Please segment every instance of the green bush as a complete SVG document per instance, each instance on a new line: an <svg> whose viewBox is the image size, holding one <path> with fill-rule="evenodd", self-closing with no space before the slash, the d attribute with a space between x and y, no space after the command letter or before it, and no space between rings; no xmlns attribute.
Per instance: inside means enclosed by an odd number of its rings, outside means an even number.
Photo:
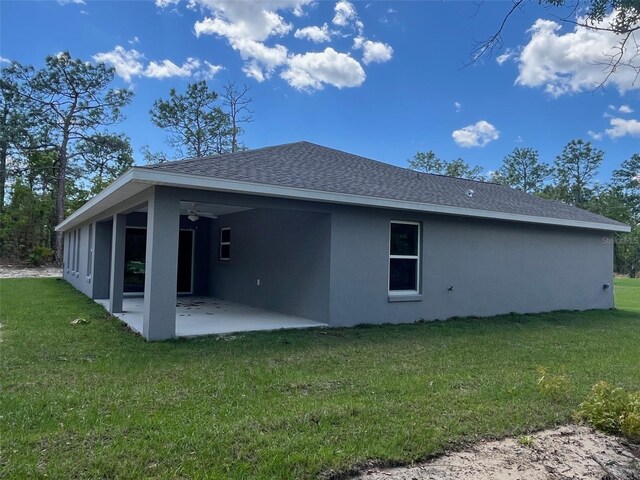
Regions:
<svg viewBox="0 0 640 480"><path fill-rule="evenodd" d="M594 385L588 398L580 405L580 409L577 413L578 418L586 421L595 428L608 433L623 434L633 439L640 438L640 392L630 393L621 388L613 386L607 382L601 381Z"/></svg>
<svg viewBox="0 0 640 480"><path fill-rule="evenodd" d="M28 257L28 262L33 266L40 266L49 263L51 263L54 257L54 251L50 248L42 246L39 246L34 248L31 252Z"/></svg>
<svg viewBox="0 0 640 480"><path fill-rule="evenodd" d="M620 425L621 432L625 435L633 439L640 439L640 392L629 393L627 407L621 416Z"/></svg>

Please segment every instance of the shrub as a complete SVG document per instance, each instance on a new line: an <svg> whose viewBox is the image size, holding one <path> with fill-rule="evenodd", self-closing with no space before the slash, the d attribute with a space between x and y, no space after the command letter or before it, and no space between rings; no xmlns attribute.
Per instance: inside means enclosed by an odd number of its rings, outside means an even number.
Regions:
<svg viewBox="0 0 640 480"><path fill-rule="evenodd" d="M550 372L544 367L538 367L538 372L540 376L537 382L538 390L544 395L556 399L566 396L569 392L571 387L571 383L569 377L563 373L559 373L555 374Z"/></svg>
<svg viewBox="0 0 640 480"><path fill-rule="evenodd" d="M621 416L620 423L620 429L623 434L633 439L640 439L640 392L633 393L630 393L628 397L628 402L625 410Z"/></svg>
<svg viewBox="0 0 640 480"><path fill-rule="evenodd" d="M50 248L42 246L39 246L34 248L31 252L28 257L28 262L33 266L40 266L49 263L51 263L54 257L54 251Z"/></svg>
<svg viewBox="0 0 640 480"><path fill-rule="evenodd" d="M578 418L586 421L595 428L604 432L625 435L633 439L640 438L640 392L630 393L621 388L613 386L607 382L601 381L594 385L588 398L580 405L580 409L577 413Z"/></svg>

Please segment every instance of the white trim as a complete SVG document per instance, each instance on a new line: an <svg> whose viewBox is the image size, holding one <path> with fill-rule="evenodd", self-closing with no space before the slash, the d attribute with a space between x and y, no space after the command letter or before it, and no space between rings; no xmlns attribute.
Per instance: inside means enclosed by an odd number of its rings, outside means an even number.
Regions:
<svg viewBox="0 0 640 480"><path fill-rule="evenodd" d="M86 214L95 215L101 211L99 204L122 187L129 183L149 185L158 185L209 190L303 200L395 209L492 219L609 231L630 232L630 226L586 221L561 219L533 215L499 212L461 207L366 196L344 193L327 192L294 187L288 187L208 177L134 167L119 178L102 192L84 205L56 227L56 230L66 231L73 226L87 220ZM89 210L98 209L94 214Z"/></svg>
<svg viewBox="0 0 640 480"><path fill-rule="evenodd" d="M402 297L409 296L413 297L420 296L421 289L421 258L422 250L421 246L422 240L422 227L421 222L400 220L390 220L389 225L388 263L388 274L387 279L388 293L389 297ZM416 255L391 255L391 228L393 224L403 224L416 226L418 228L417 251ZM416 261L416 288L412 290L390 290L391 260L394 259L407 259Z"/></svg>
<svg viewBox="0 0 640 480"><path fill-rule="evenodd" d="M117 179L97 195L88 201L79 208L70 216L56 226L55 231L64 231L81 222L74 222L74 220L97 205L132 180L134 169L132 168Z"/></svg>
<svg viewBox="0 0 640 480"><path fill-rule="evenodd" d="M88 238L87 244L88 246L86 271L87 281L90 281L93 271L94 244L95 240L95 223L88 223Z"/></svg>

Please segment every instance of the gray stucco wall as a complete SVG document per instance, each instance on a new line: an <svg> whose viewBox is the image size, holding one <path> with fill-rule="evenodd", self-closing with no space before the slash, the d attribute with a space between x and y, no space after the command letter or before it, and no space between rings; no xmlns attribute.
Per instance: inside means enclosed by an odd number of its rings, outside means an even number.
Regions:
<svg viewBox="0 0 640 480"><path fill-rule="evenodd" d="M528 313L566 309L613 308L613 287L603 291L603 284L613 285L613 247L609 233L589 230L345 206L236 194L163 188L158 190L183 201L250 207L254 210L227 215L203 225L201 241L196 240L196 266L205 279L197 284L206 285L206 290L196 291L242 303L325 322L333 326L348 326L363 323L395 323L439 319L468 315L483 316L513 312ZM419 221L422 229L421 296L419 301L389 302L388 290L389 224L391 220ZM88 228L86 223L79 230L79 263L76 274L71 271L70 253L73 231L65 232L65 259L64 278L90 297L95 269L104 270L96 260L93 277L87 278ZM219 227L232 227L231 260L225 263L218 260Z"/></svg>
<svg viewBox="0 0 640 480"><path fill-rule="evenodd" d="M211 253L210 290L212 296L323 322L329 322L329 272L330 240L330 215L318 213L282 210L258 209L227 215L213 222L212 230L213 246ZM229 261L220 261L218 253L220 227L231 227L231 256Z"/></svg>
<svg viewBox="0 0 640 480"><path fill-rule="evenodd" d="M510 312L527 313L567 309L613 308L613 246L603 239L610 235L601 232L430 215L409 215L399 212L355 209L344 209L332 215L331 264L331 325L352 325L360 323L411 322L418 320L444 319L456 316L486 316ZM421 300L408 302L390 302L388 295L388 270L389 224L391 220L419 221L422 225L422 266ZM610 284L611 288L603 290L604 283Z"/></svg>
<svg viewBox="0 0 640 480"><path fill-rule="evenodd" d="M93 293L92 288L92 276L89 276L87 268L88 262L89 223L64 234L64 254L63 277L66 280L76 288L85 294L91 297ZM72 257L74 252L74 232L77 232L78 244L78 252L77 261L74 262Z"/></svg>

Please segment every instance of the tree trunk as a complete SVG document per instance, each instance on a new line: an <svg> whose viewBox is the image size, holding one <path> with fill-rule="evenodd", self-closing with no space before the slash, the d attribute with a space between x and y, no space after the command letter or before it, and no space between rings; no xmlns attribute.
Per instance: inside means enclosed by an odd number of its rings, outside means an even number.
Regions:
<svg viewBox="0 0 640 480"><path fill-rule="evenodd" d="M55 203L55 210L56 224L61 223L65 217L65 203L66 181L67 157L68 134L64 133L63 140L58 152L58 157L59 166L57 174L57 183ZM55 231L55 259L57 264L62 264L63 260L63 236L62 232Z"/></svg>
<svg viewBox="0 0 640 480"><path fill-rule="evenodd" d="M6 189L6 180L7 178L6 165L8 153L8 141L7 137L8 133L8 127L9 111L7 105L5 104L2 114L2 125L7 131L3 132L0 148L0 181L1 185L0 196L0 214L2 214L4 210L4 206Z"/></svg>
<svg viewBox="0 0 640 480"><path fill-rule="evenodd" d="M7 147L5 142L3 142L0 148L0 181L1 185L0 189L0 214L2 214L4 210L4 205L6 189L6 182L7 176L6 171L7 151Z"/></svg>

